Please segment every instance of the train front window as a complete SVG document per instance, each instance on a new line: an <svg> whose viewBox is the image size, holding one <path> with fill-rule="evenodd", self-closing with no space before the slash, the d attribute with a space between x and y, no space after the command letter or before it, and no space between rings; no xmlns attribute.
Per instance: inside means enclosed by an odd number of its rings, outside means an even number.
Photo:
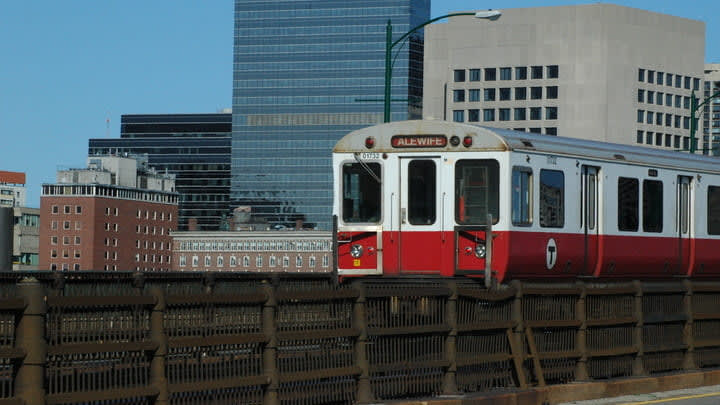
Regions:
<svg viewBox="0 0 720 405"><path fill-rule="evenodd" d="M343 195L342 218L345 223L376 223L380 222L381 210L381 171L379 163L363 162L359 163L347 163L343 165Z"/></svg>
<svg viewBox="0 0 720 405"><path fill-rule="evenodd" d="M488 214L492 215L493 223L497 223L499 216L499 166L497 161L488 159L480 160L459 160L455 166L455 214L457 223L467 225L487 225Z"/></svg>
<svg viewBox="0 0 720 405"><path fill-rule="evenodd" d="M409 179L408 190L409 223L413 225L429 225L435 223L436 219L436 167L434 162L430 160L412 160L408 166L408 175Z"/></svg>

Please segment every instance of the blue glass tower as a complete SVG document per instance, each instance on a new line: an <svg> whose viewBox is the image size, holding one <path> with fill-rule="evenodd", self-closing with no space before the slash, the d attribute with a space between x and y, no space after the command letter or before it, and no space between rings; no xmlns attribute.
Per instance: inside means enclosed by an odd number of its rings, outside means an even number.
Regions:
<svg viewBox="0 0 720 405"><path fill-rule="evenodd" d="M255 216L267 219L272 224L294 226L295 220L302 219L307 226L328 230L331 226L332 190L331 151L336 141L350 131L383 122L384 80L386 25L391 19L394 39L430 18L430 0L277 0L255 1L236 0L233 73L232 165L231 196L234 205L250 205ZM392 121L421 118L423 35L421 29L402 46L396 46L393 72L391 117Z"/></svg>

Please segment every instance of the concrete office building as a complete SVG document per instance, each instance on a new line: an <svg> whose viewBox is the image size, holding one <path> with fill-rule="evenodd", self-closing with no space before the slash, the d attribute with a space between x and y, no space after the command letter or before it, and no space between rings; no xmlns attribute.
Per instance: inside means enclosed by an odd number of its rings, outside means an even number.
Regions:
<svg viewBox="0 0 720 405"><path fill-rule="evenodd" d="M236 0L233 65L233 123L231 196L235 206L251 206L253 215L273 225L292 227L296 220L303 220L307 228L331 229L332 186L331 151L335 142L350 131L383 122L383 110L386 24L391 19L395 39L430 18L430 0L310 0L306 1L284 0L250 1ZM422 96L423 33L421 29L410 37L408 43L395 48L396 56L393 72L391 120L420 118L420 100Z"/></svg>
<svg viewBox="0 0 720 405"><path fill-rule="evenodd" d="M39 266L40 270L168 271L171 267L171 232L177 229L177 207L178 195L174 190L174 177L147 169L146 162L139 162L135 159L112 156L94 156L88 158L88 169L73 169L57 171L57 183L42 185L39 254Z"/></svg>
<svg viewBox="0 0 720 405"><path fill-rule="evenodd" d="M230 178L231 114L227 113L205 114L144 114L122 115L120 138L104 138L90 139L88 155L93 156L115 155L120 156L146 156L149 167L153 168L158 172L166 172L175 176L175 186L179 196L178 230L188 230L195 223L195 230L217 231L223 228L223 221L230 213Z"/></svg>
<svg viewBox="0 0 720 405"><path fill-rule="evenodd" d="M453 17L446 23L434 24L426 28L423 116L539 133L627 144L638 144L667 149L688 148L690 132L690 95L692 90L698 91L703 77L705 38L705 26L703 22L610 4L596 4L572 6L506 9L496 21L478 20L470 16Z"/></svg>
<svg viewBox="0 0 720 405"><path fill-rule="evenodd" d="M698 113L699 123L699 127L703 132L698 131L698 134L702 133L702 137L698 141L698 145L702 147L703 153L715 156L720 156L720 97L714 97L701 107L702 113ZM703 93L697 92L695 96L699 98L699 103L711 96L720 92L720 64L705 64L705 71Z"/></svg>
<svg viewBox="0 0 720 405"><path fill-rule="evenodd" d="M0 171L0 206L13 207L20 207L25 206L26 200L26 190L25 186L26 182L26 177L25 173L21 172Z"/></svg>

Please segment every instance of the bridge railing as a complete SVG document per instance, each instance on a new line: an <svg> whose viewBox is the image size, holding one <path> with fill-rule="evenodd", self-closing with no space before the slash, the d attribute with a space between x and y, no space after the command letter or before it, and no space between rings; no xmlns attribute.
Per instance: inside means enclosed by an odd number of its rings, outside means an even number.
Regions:
<svg viewBox="0 0 720 405"><path fill-rule="evenodd" d="M632 282L608 284L579 282L565 285L516 282L491 290L468 279L358 279L339 284L328 276L203 273L162 274L88 273L16 273L0 275L0 404L195 404L218 403L270 404L370 403L374 401L502 390L720 366L720 283L683 281L648 283Z"/></svg>

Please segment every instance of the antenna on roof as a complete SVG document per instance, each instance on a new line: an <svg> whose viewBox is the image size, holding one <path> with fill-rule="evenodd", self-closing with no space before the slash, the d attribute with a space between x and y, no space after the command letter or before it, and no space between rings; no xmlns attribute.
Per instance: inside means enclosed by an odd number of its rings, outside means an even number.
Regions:
<svg viewBox="0 0 720 405"><path fill-rule="evenodd" d="M106 113L106 137L109 138L110 136L110 115L109 111L107 112Z"/></svg>

